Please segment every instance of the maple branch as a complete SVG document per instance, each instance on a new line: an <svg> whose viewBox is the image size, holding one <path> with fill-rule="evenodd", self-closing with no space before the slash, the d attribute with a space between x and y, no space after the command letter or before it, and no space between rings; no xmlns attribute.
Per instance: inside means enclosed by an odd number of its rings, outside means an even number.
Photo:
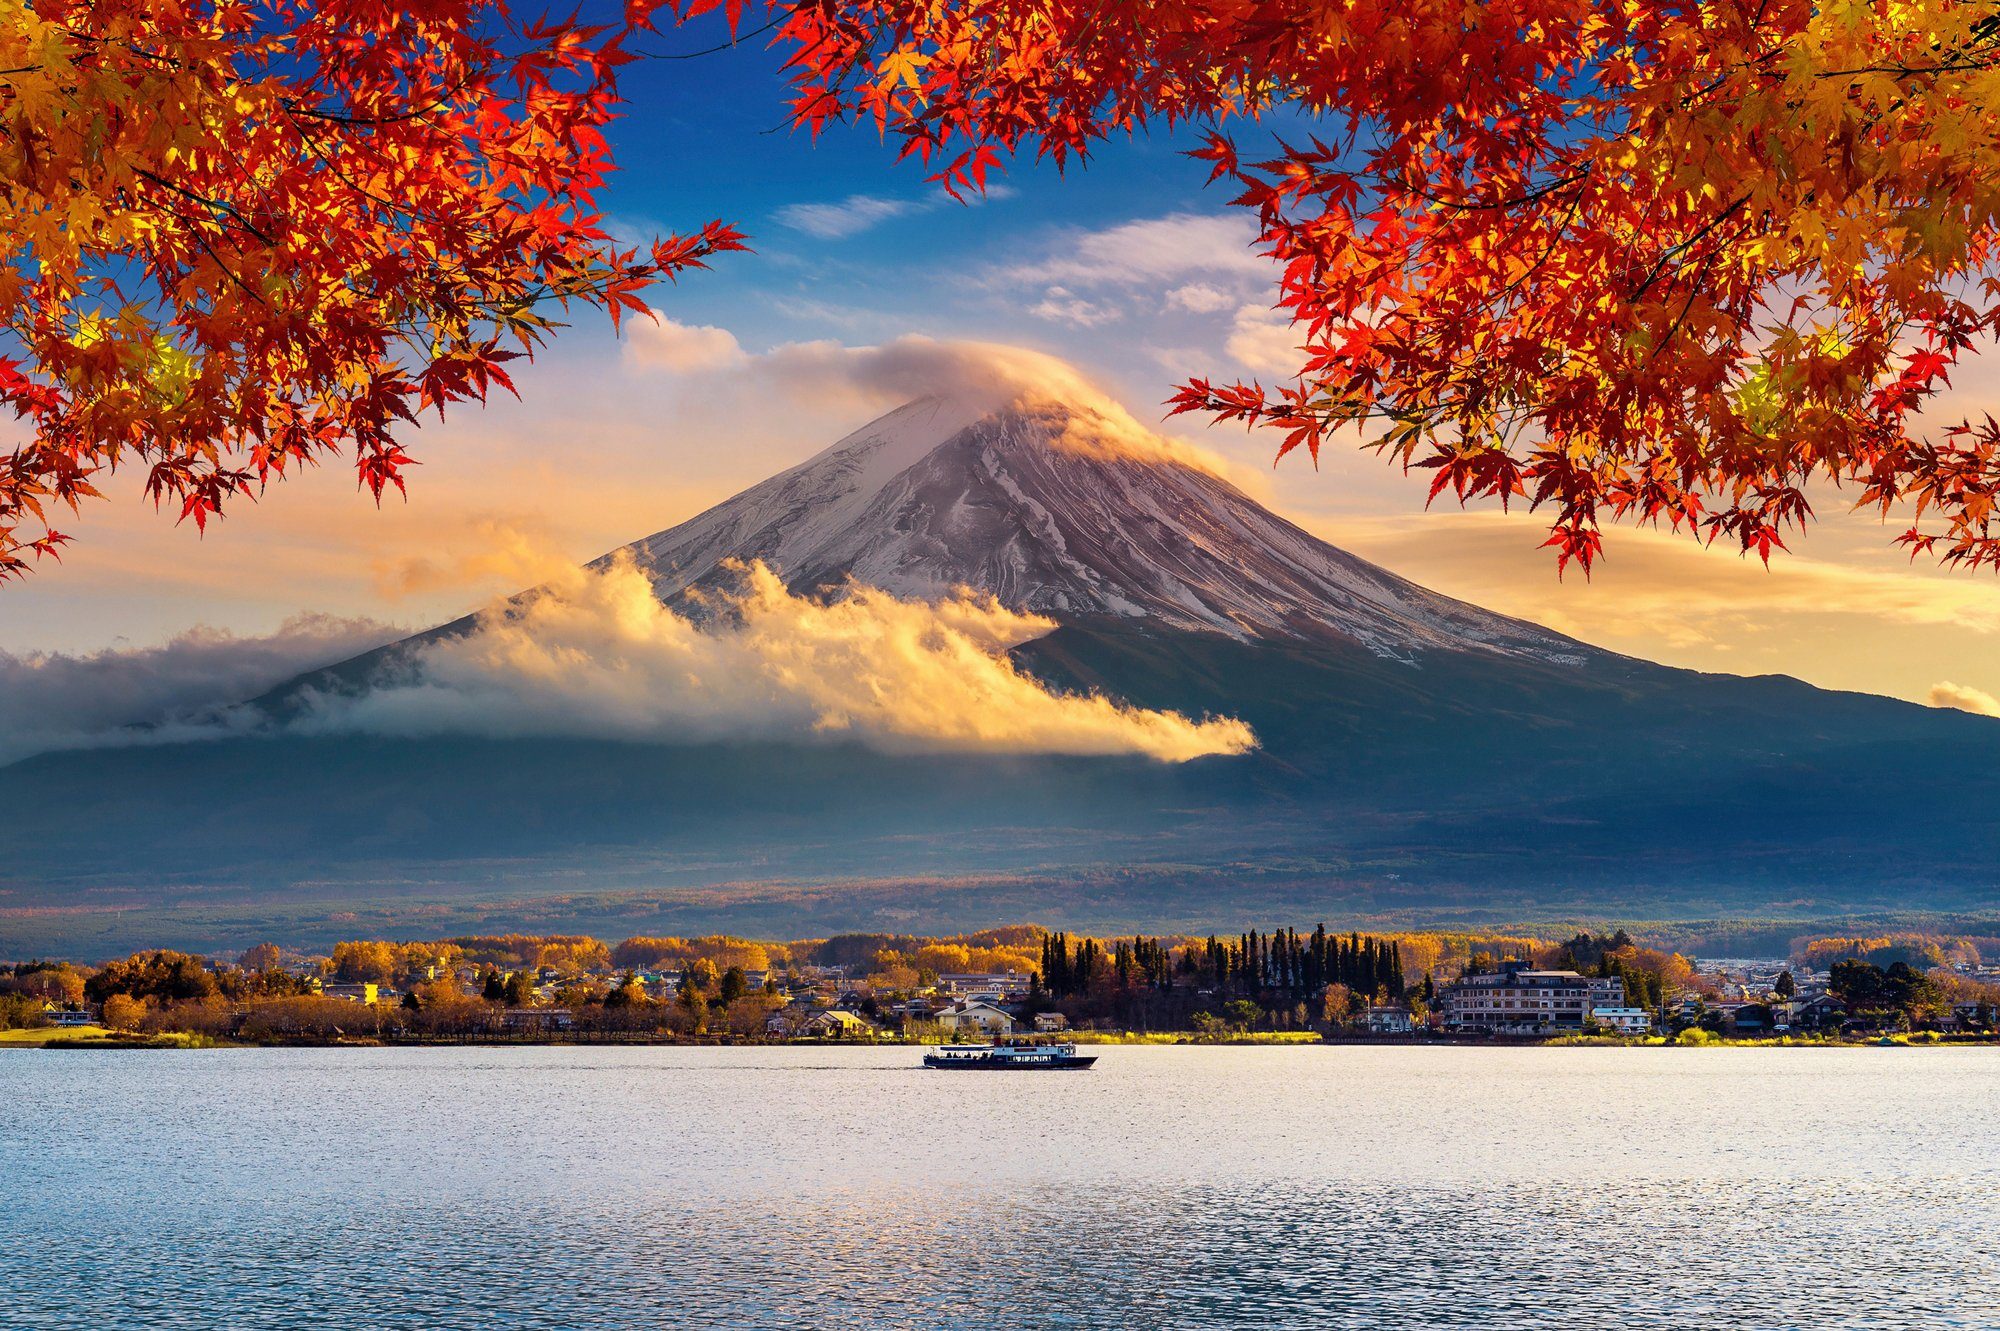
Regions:
<svg viewBox="0 0 2000 1331"><path fill-rule="evenodd" d="M1501 211L1537 202L1573 184L1588 180L1594 169L1594 164L1587 164L1569 174L1536 187L1512 199L1480 200L1463 201L1446 199L1430 193L1410 180L1385 178L1387 183L1400 186L1403 190L1440 206L1464 212Z"/></svg>
<svg viewBox="0 0 2000 1331"><path fill-rule="evenodd" d="M1548 241L1534 263L1511 281L1491 299L1493 303L1502 302L1531 277L1539 273L1552 256L1556 248L1574 224L1585 193L1579 188L1572 198L1569 209L1562 222L1550 236Z"/></svg>
<svg viewBox="0 0 2000 1331"><path fill-rule="evenodd" d="M226 264L210 243L199 226L190 226L190 233L219 269L243 292L258 303L268 307L269 302L262 294L249 287L243 278Z"/></svg>
<svg viewBox="0 0 2000 1331"><path fill-rule="evenodd" d="M470 71L454 85L441 93L431 103L392 115L362 116L321 110L302 105L295 99L287 99L282 103L288 114L356 128L370 128L412 122L433 114L448 105L472 83L485 76L487 71L482 69Z"/></svg>
<svg viewBox="0 0 2000 1331"><path fill-rule="evenodd" d="M90 45L119 47L141 58L176 71L185 69L184 63L171 57L148 49L127 38L105 37L77 30L72 24L58 22L54 25L79 41Z"/></svg>
<svg viewBox="0 0 2000 1331"><path fill-rule="evenodd" d="M138 168L135 173L148 181L196 203L229 217L266 245L275 248L277 244L270 235L244 217L238 209L226 202L209 198L178 185L144 168Z"/></svg>
<svg viewBox="0 0 2000 1331"><path fill-rule="evenodd" d="M1704 224L1692 235L1665 251L1639 287L1630 293L1628 300L1637 301L1665 274L1670 264L1678 271L1680 258L1748 203L1752 195L1746 193Z"/></svg>
<svg viewBox="0 0 2000 1331"><path fill-rule="evenodd" d="M782 13L754 30L733 37L729 41L701 50L682 53L659 53L635 50L635 54L647 59L670 61L697 59L733 49L742 43L772 30L788 19L790 15Z"/></svg>

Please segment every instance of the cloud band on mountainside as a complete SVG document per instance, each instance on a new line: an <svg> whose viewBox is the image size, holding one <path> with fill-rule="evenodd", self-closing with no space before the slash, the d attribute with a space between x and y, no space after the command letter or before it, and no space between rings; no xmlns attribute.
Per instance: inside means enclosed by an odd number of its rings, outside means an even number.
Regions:
<svg viewBox="0 0 2000 1331"><path fill-rule="evenodd" d="M1166 762L1245 752L1256 742L1244 723L1125 706L1101 697L1056 694L1017 668L1004 652L1053 630L1054 623L963 593L935 604L903 600L862 586L828 603L795 596L762 564L743 567L743 588L712 622L700 626L659 602L644 571L624 557L597 572L569 568L527 601L484 616L474 633L426 647L410 679L352 698L322 698L301 725L312 730L388 734L567 735L671 741L827 738L855 740L882 751L1144 756Z"/></svg>
<svg viewBox="0 0 2000 1331"><path fill-rule="evenodd" d="M276 686L302 672L365 651L398 636L400 631L370 620L304 614L286 621L275 634L243 636L197 627L159 646L79 654L43 653L16 655L0 652L0 765L48 750L215 736L248 722L246 717L227 718L223 710Z"/></svg>
<svg viewBox="0 0 2000 1331"><path fill-rule="evenodd" d="M742 568L743 587L702 626L658 602L645 571L623 556L597 572L565 564L539 569L540 590L482 615L473 633L426 645L397 680L356 696L316 695L286 729L294 733L583 737L685 742L850 740L887 753L991 753L1145 757L1166 763L1246 752L1256 741L1244 723L1131 707L1102 697L1058 694L1018 669L1005 652L1055 629L1055 623L964 592L931 605L858 586L828 603L795 596L762 564ZM80 656L0 657L0 763L55 749L207 739L272 731L276 722L238 704L302 672L372 648L394 633L377 624L308 617L265 639L194 630L161 647Z"/></svg>

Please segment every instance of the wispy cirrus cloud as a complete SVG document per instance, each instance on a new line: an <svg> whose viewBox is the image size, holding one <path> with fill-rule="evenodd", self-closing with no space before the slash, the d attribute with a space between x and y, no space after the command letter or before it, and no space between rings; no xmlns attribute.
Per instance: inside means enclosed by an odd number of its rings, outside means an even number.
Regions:
<svg viewBox="0 0 2000 1331"><path fill-rule="evenodd" d="M993 275L1004 280L1039 285L1163 284L1207 276L1270 282L1279 274L1276 265L1255 252L1256 230L1248 217L1180 212L1156 218L1136 220L1093 231L1060 233L1050 240L1042 257L999 267Z"/></svg>
<svg viewBox="0 0 2000 1331"><path fill-rule="evenodd" d="M1044 238L1039 255L989 268L982 277L989 287L1022 292L1023 309L1034 318L1079 329L1093 328L1140 313L1182 328L1213 325L1213 317L1235 310L1235 324L1225 333L1227 353L1238 362L1264 368L1277 363L1276 344L1291 335L1280 326L1277 332L1251 302L1277 278L1277 267L1256 252L1256 229L1245 216L1180 212L1089 231L1066 230Z"/></svg>
<svg viewBox="0 0 2000 1331"><path fill-rule="evenodd" d="M780 224L822 240L843 240L863 233L893 219L928 212L955 201L940 193L914 198L854 193L841 200L826 202L804 202L785 205L771 214ZM995 183L982 194L966 194L961 203L965 207L1012 197L1011 188Z"/></svg>
<svg viewBox="0 0 2000 1331"><path fill-rule="evenodd" d="M1030 307L1028 312L1038 318L1082 328L1094 327L1111 321L1119 317L1119 311L1109 305L1084 299L1061 286L1051 286L1046 290L1041 301Z"/></svg>
<svg viewBox="0 0 2000 1331"><path fill-rule="evenodd" d="M890 219L915 211L919 206L911 200L856 194L835 202L791 204L778 209L772 216L781 224L822 240L838 240L862 233Z"/></svg>
<svg viewBox="0 0 2000 1331"><path fill-rule="evenodd" d="M1170 290L1167 294L1166 303L1169 308L1185 310L1197 314L1215 313L1231 306L1235 299L1227 292L1208 282L1192 282Z"/></svg>
<svg viewBox="0 0 2000 1331"><path fill-rule="evenodd" d="M1283 311L1247 303L1236 311L1224 344L1225 350L1232 360L1256 373L1266 376L1295 376L1303 360L1300 348L1303 336Z"/></svg>

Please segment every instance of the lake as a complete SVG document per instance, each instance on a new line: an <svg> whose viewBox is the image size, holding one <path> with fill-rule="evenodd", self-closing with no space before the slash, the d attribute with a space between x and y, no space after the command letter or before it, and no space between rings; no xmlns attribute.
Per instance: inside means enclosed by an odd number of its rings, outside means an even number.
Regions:
<svg viewBox="0 0 2000 1331"><path fill-rule="evenodd" d="M1104 1047L1094 1071L1005 1076L921 1071L916 1048L563 1048L0 1053L0 1317L8 1327L328 1328L909 1327L1779 1328L2000 1327L2000 1049L1518 1049L1316 1047Z"/></svg>

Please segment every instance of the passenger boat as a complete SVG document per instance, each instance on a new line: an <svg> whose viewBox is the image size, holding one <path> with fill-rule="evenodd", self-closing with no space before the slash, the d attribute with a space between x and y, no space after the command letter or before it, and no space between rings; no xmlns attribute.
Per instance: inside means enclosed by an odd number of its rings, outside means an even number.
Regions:
<svg viewBox="0 0 2000 1331"><path fill-rule="evenodd" d="M1074 1043L1047 1044L1009 1043L940 1046L926 1052L923 1061L926 1068L978 1070L1038 1070L1089 1069L1096 1060L1096 1055L1079 1055Z"/></svg>

